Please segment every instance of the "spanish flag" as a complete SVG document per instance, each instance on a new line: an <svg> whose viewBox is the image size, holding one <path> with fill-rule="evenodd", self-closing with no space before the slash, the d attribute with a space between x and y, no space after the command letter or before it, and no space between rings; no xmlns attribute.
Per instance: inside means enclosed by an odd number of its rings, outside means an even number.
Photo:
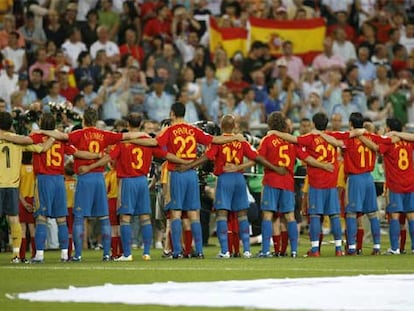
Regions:
<svg viewBox="0 0 414 311"><path fill-rule="evenodd" d="M251 17L249 19L251 28L250 33L250 42L260 41L268 44L273 55L277 56L281 54L282 43L288 40L293 43L293 50L294 54L301 57L305 63L310 63L316 55L323 51L323 41L325 37L326 27L324 20L320 18L301 20L275 21L275 20Z"/></svg>
<svg viewBox="0 0 414 311"><path fill-rule="evenodd" d="M246 29L237 27L221 28L218 26L216 20L212 17L210 17L209 39L209 43L210 53L214 54L215 50L219 47L223 48L226 52L228 57L231 58L233 57L235 53L240 52L245 56L247 53L247 44L248 32Z"/></svg>

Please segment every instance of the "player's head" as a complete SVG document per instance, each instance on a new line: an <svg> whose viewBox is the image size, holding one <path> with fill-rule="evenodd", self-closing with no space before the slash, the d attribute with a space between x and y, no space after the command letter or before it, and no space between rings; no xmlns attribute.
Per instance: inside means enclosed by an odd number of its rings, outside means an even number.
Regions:
<svg viewBox="0 0 414 311"><path fill-rule="evenodd" d="M134 112L132 113L130 113L127 117L128 124L130 128L138 128L141 126L142 118L141 114Z"/></svg>
<svg viewBox="0 0 414 311"><path fill-rule="evenodd" d="M45 130L54 130L56 126L56 121L54 115L51 113L43 113L40 122L40 129Z"/></svg>
<svg viewBox="0 0 414 311"><path fill-rule="evenodd" d="M221 124L221 128L223 133L232 133L235 127L235 119L233 115L227 114L222 117Z"/></svg>
<svg viewBox="0 0 414 311"><path fill-rule="evenodd" d="M185 112L185 105L179 102L175 102L171 107L170 114L171 119L182 118L184 118Z"/></svg>
<svg viewBox="0 0 414 311"><path fill-rule="evenodd" d="M349 123L350 127L355 128L353 129L363 128L364 120L364 118L362 114L358 112L352 112L349 118Z"/></svg>
<svg viewBox="0 0 414 311"><path fill-rule="evenodd" d="M312 118L312 122L313 122L316 129L321 131L326 130L328 123L329 120L328 119L327 115L324 113L319 112L319 113L314 114L314 115Z"/></svg>
<svg viewBox="0 0 414 311"><path fill-rule="evenodd" d="M98 120L98 113L95 109L88 107L84 112L83 121L85 126L90 127L91 127L95 126Z"/></svg>
<svg viewBox="0 0 414 311"><path fill-rule="evenodd" d="M11 114L7 112L3 111L1 112L0 113L0 130L9 131L11 128L13 121Z"/></svg>
<svg viewBox="0 0 414 311"><path fill-rule="evenodd" d="M390 131L394 131L401 132L402 130L402 124L400 120L396 118L387 118L386 121L387 130Z"/></svg>
<svg viewBox="0 0 414 311"><path fill-rule="evenodd" d="M269 115L267 123L270 130L276 130L282 132L286 132L286 126L287 128L285 116L282 113L278 112L273 112Z"/></svg>

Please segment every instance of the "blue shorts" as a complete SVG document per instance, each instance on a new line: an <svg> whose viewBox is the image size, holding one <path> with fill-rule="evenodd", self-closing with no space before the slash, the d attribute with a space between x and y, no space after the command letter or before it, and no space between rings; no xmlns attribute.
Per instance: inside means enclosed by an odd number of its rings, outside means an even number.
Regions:
<svg viewBox="0 0 414 311"><path fill-rule="evenodd" d="M338 192L337 188L317 189L310 186L309 189L309 204L308 215L335 215L340 213L340 208L339 201Z"/></svg>
<svg viewBox="0 0 414 311"><path fill-rule="evenodd" d="M237 212L243 210L248 209L249 205L247 194L246 182L243 175L240 173L224 173L219 175L217 179L216 193L215 196L214 206L216 210L225 210Z"/></svg>
<svg viewBox="0 0 414 311"><path fill-rule="evenodd" d="M264 184L262 195L261 206L261 211L270 211L275 212L286 213L293 212L295 207L294 193L292 191L276 188L271 187Z"/></svg>
<svg viewBox="0 0 414 311"><path fill-rule="evenodd" d="M389 192L389 203L386 209L387 213L397 213L402 212L407 213L414 212L414 193L397 193L390 191Z"/></svg>
<svg viewBox="0 0 414 311"><path fill-rule="evenodd" d="M36 187L34 204L35 208L34 215L35 217L40 216L55 218L67 216L67 202L65 184L63 175L37 175L36 180Z"/></svg>
<svg viewBox="0 0 414 311"><path fill-rule="evenodd" d="M198 210L201 208L199 182L197 172L194 170L189 170L184 172L177 172L173 171L169 172L170 176L169 183L170 181L170 201L166 204L165 209L168 210L181 210L185 211L194 210Z"/></svg>
<svg viewBox="0 0 414 311"><path fill-rule="evenodd" d="M14 216L18 216L19 214L19 189L17 188L0 188L0 217L5 216L3 215Z"/></svg>
<svg viewBox="0 0 414 311"><path fill-rule="evenodd" d="M120 199L119 206L117 213L119 215L136 215L151 214L150 201L149 191L148 186L148 182L146 176L141 176L137 177L129 178L124 178L120 179L119 186Z"/></svg>
<svg viewBox="0 0 414 311"><path fill-rule="evenodd" d="M108 203L107 198L106 187L103 173L99 172L93 172L83 175L79 175L77 179L73 211L74 216L91 217L100 217L109 215Z"/></svg>
<svg viewBox="0 0 414 311"><path fill-rule="evenodd" d="M365 214L375 212L378 210L377 203L376 191L374 181L372 175L369 173L365 173L363 174L349 175L347 184L348 192L348 204L346 208L346 212L361 212Z"/></svg>

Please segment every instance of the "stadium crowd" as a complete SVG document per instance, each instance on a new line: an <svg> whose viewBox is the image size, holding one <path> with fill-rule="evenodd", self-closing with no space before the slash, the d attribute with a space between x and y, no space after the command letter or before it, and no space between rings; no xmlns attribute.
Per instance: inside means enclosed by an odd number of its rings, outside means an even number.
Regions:
<svg viewBox="0 0 414 311"><path fill-rule="evenodd" d="M2 1L0 9L0 109L2 120L0 138L18 145L32 145L33 163L38 189L51 187L50 183L66 187L67 201L63 211L47 211L43 205L36 207L36 221L33 217L34 181L26 178L32 171L31 157L25 152L16 159L23 163L20 187L20 222L30 224L18 228L19 220L13 212L8 214L13 248L13 262L26 261L26 236L31 238L33 262L44 262L47 217L56 218L62 260L81 260L81 251L91 236L104 251L104 260L109 260L111 248L113 258L122 261L132 260L130 245L144 244L144 259L148 261L154 226L154 247L164 249L164 256L176 258L191 255L194 241L194 257L203 258L202 246L208 244L210 211L215 197L215 209L232 211L216 214L217 234L221 247L220 257L238 256L241 238L245 257L251 257L249 242L249 225L264 236L261 257L270 257L269 242L272 236L276 254L286 254L287 240L291 243L293 257L297 256L297 222L301 222L302 193L309 193L309 209L319 204L327 204L335 210L309 211L311 246L308 256L319 256L321 215L329 216L338 256L342 254L342 233L337 187L344 188L337 178L342 149L351 150L355 140L364 144L363 153L356 147L355 156L369 155L369 170L353 170L346 165L350 152L344 154L345 175L369 174L374 168L376 152L382 153L386 164L386 146L413 138L401 130L411 130L414 123L414 7L411 0L262 0L207 1L203 0L164 1L100 0L77 1L55 0ZM281 43L281 55L271 55L269 42L251 42L245 56L241 51L229 56L220 45L212 51L209 45L209 18L213 16L220 28L237 27L248 28L250 16L281 21L325 18L326 30L322 52L311 60L295 56L295 44L288 40ZM100 176L105 166L116 160L135 162L133 177L150 175L151 202L130 203L151 207L153 211L117 210L121 217L108 217L107 203L91 196L89 208L76 209L83 193L73 195L77 179L76 192L89 189L89 182L102 191ZM365 208L346 210L347 254L360 252L363 230L357 216L361 211L369 216L374 243L373 254L379 254L379 220L371 194L371 199L361 199ZM215 160L219 184L222 176L249 169L254 173L246 177L248 191L241 190L245 182L243 178L237 189L226 189L220 194L204 174L210 170L203 165L198 176L192 168L203 164L201 160ZM117 180L131 177L127 171L118 172L118 165L106 173L105 197L116 213L120 198L133 201L125 191L142 193L146 187L134 188L125 181L119 187ZM259 145L266 122L287 148L289 156L277 149L286 165L271 161L262 141L258 152L247 143ZM265 210L261 201L261 192L267 200L275 193L265 187L288 190L289 195L281 195L281 204L297 208L278 211L286 217L272 229L273 209ZM391 210L390 220L391 254L401 253L403 246L396 242L396 236L406 231L406 219L398 219L402 210ZM182 196L176 188L167 189L168 182L195 194L174 205L167 221L162 210L167 195ZM98 146L85 145L78 133L85 130L104 134ZM222 145L230 144L239 151L225 159L232 167L218 169ZM230 205L225 196L233 191L241 193L236 210L227 205L217 209L217 196ZM287 189L265 178L270 173L292 176ZM159 162L146 167L152 155L168 159L169 181ZM310 168L308 186L301 190L302 182L293 183L293 175L306 175L305 161ZM63 149L58 165L50 155L60 141L69 141ZM318 184L321 174L335 174L335 184ZM263 217L253 217L246 202L263 208ZM10 169L9 153L10 146L0 154L5 169ZM11 137L7 134L8 112L12 118L13 130L22 136ZM304 138L305 133L322 138L321 148ZM13 196L0 195L1 212L7 214L6 204ZM197 189L201 179L201 206L184 206L200 200ZM412 167L412 156L403 158L403 168ZM84 216L97 216L98 220L90 221L85 232ZM223 135L210 136L196 128L217 134L220 121ZM409 232L414 235L414 223L409 209ZM261 164L255 166L250 162L243 166L243 155ZM73 219L66 220L67 207L74 208ZM204 157L197 144L210 145ZM1 171L0 188L9 188ZM177 130L179 122L197 125ZM372 180L362 180L370 190L375 186ZM392 138L381 137L386 128L392 132ZM296 150L293 144L306 146L307 152ZM351 124L348 134L337 134L341 130L348 127L348 120ZM411 143L398 148L412 153ZM42 167L56 164L55 173ZM50 192L42 197L52 206ZM329 194L317 192L327 188L336 190ZM173 135L180 144L174 147L170 140ZM71 256L72 234L76 251ZM360 185L361 180L356 178L351 184ZM181 177L191 185L181 184ZM50 175L63 177L55 181ZM181 251L181 234L185 245ZM98 179L92 181L87 178L92 175ZM312 123L318 132L311 132ZM106 148L118 144L112 151ZM322 134L328 128L330 135Z"/></svg>

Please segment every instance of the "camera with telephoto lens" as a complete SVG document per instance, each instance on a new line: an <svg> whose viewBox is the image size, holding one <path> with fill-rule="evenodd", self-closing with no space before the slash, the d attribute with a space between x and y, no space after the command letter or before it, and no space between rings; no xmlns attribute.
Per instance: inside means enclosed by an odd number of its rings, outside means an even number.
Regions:
<svg viewBox="0 0 414 311"><path fill-rule="evenodd" d="M77 121L81 121L81 117L77 112L73 111L71 107L71 103L67 102L62 102L58 103L54 102L49 102L48 104L50 108L51 113L55 115L56 121L57 124L61 123L65 118L69 120L77 122Z"/></svg>
<svg viewBox="0 0 414 311"><path fill-rule="evenodd" d="M30 131L30 127L29 125L38 121L40 117L40 112L34 111L35 110L30 110L23 112L18 109L16 109L12 111L14 117L13 120L13 127L16 133L22 135L28 135Z"/></svg>
<svg viewBox="0 0 414 311"><path fill-rule="evenodd" d="M258 147L260 145L261 139L261 138L250 134L249 132L244 132L242 133L247 142L251 145L255 147Z"/></svg>

